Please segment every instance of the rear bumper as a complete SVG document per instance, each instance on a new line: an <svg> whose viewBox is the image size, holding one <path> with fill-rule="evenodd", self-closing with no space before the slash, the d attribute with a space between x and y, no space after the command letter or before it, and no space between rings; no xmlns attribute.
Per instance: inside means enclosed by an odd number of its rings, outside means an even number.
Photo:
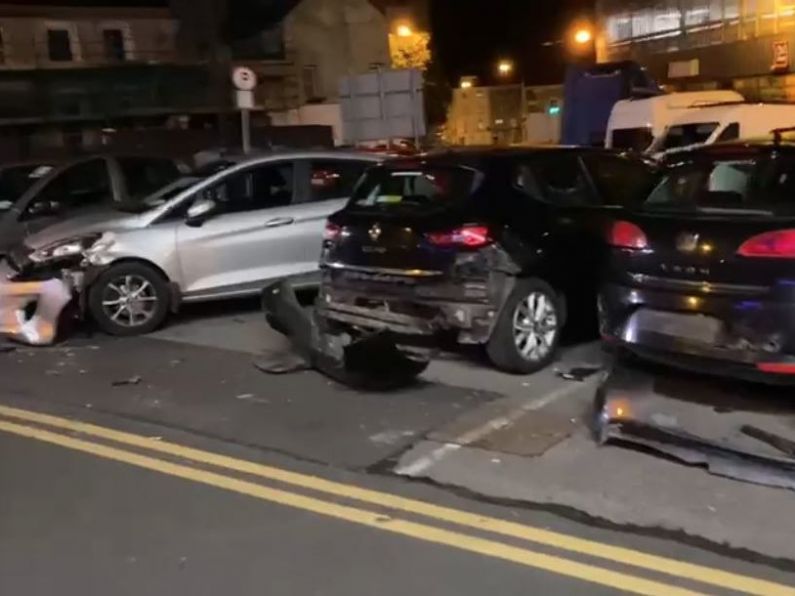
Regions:
<svg viewBox="0 0 795 596"><path fill-rule="evenodd" d="M372 331L389 331L400 336L408 343L429 346L436 345L443 337L462 344L482 344L489 340L501 307L514 284L514 278L506 275L499 284L488 282L468 285L460 282L435 280L431 283L406 285L362 282L352 283L327 276L321 286L317 303L317 313L327 320Z"/></svg>
<svg viewBox="0 0 795 596"><path fill-rule="evenodd" d="M795 297L791 300L772 300L765 296L688 294L655 289L641 288L618 284L605 284L601 290L599 300L600 331L607 341L624 347L642 357L683 368L746 378L753 380L795 380ZM645 328L638 323L639 317L645 311L700 315L720 321L720 335L712 342L668 334L661 330Z"/></svg>

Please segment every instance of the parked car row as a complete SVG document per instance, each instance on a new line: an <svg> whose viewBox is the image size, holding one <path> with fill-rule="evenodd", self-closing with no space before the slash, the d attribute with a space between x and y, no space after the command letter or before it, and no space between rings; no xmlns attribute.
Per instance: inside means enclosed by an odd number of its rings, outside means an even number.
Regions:
<svg viewBox="0 0 795 596"><path fill-rule="evenodd" d="M795 212L790 212L795 193L795 148L779 133L767 141L725 143L679 153L663 165L635 155L580 148L452 150L394 159L378 155L336 151L268 154L213 161L186 175L172 161L119 156L95 158L46 170L9 208L2 223L26 238L6 252L14 281L70 275L84 309L103 330L118 336L152 331L183 303L256 294L272 281L288 277L296 286L321 283L316 312L330 330L353 338L388 330L402 350L433 349L458 344L480 345L497 368L522 375L544 368L555 356L564 326L577 315L597 321L605 339L639 355L690 367L733 371L746 376L795 374L795 325L788 315L795 296ZM63 220L45 227L48 217ZM0 232L1 243L14 233Z"/></svg>
<svg viewBox="0 0 795 596"><path fill-rule="evenodd" d="M492 363L504 371L527 374L545 366L554 356L563 327L575 309L587 308L598 297L600 328L605 339L637 355L688 368L772 381L788 380L795 372L795 243L795 148L778 132L769 140L716 145L682 153L660 167L630 156L580 149L448 153L419 160L396 160L371 169L344 210L330 217L321 261L325 273L317 312L348 336L387 329L403 347L440 346L445 335L458 343L483 345Z"/></svg>

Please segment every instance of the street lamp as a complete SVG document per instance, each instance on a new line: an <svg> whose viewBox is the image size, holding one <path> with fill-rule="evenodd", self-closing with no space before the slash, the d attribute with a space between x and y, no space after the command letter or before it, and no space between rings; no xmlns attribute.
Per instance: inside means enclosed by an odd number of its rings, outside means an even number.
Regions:
<svg viewBox="0 0 795 596"><path fill-rule="evenodd" d="M592 34L590 29L584 28L580 28L575 31L574 36L574 40L576 44L582 45L589 44L592 40Z"/></svg>
<svg viewBox="0 0 795 596"><path fill-rule="evenodd" d="M396 29L396 32L399 37L409 37L413 35L413 31L410 25L406 24L399 24Z"/></svg>
<svg viewBox="0 0 795 596"><path fill-rule="evenodd" d="M463 89L467 89L472 88L473 84L471 80L465 79L460 81L460 88Z"/></svg>
<svg viewBox="0 0 795 596"><path fill-rule="evenodd" d="M513 72L514 68L513 62L509 60L501 60L498 62L497 69L499 74L504 77L509 76Z"/></svg>

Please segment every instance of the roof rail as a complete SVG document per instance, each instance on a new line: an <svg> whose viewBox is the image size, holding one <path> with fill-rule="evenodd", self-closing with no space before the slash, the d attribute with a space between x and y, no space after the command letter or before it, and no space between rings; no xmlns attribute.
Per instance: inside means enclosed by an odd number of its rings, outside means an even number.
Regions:
<svg viewBox="0 0 795 596"><path fill-rule="evenodd" d="M783 139L782 138L783 133L790 132L795 132L795 126L786 127L778 128L771 130L771 132L773 135L774 145L776 146L780 145Z"/></svg>

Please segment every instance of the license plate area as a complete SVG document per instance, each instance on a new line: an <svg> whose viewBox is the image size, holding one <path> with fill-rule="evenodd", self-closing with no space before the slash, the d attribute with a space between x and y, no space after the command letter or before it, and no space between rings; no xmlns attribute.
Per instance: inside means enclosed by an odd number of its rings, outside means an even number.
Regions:
<svg viewBox="0 0 795 596"><path fill-rule="evenodd" d="M724 329L724 323L716 318L707 315L676 313L646 309L641 309L633 315L630 328L640 333L653 333L677 339L713 346L719 345Z"/></svg>

